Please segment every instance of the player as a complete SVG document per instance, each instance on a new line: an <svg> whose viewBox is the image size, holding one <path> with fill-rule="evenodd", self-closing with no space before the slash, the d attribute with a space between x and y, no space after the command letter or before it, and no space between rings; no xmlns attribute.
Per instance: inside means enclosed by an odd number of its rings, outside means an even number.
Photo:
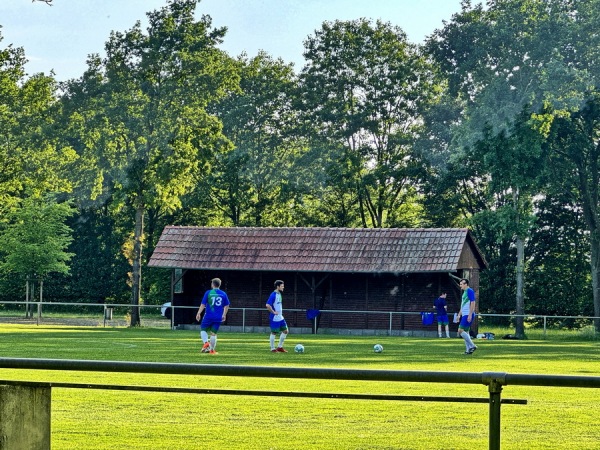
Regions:
<svg viewBox="0 0 600 450"><path fill-rule="evenodd" d="M460 322L458 328L458 335L464 339L466 347L465 354L471 354L478 348L472 341L469 335L470 327L475 315L475 293L473 289L469 287L469 281L464 278L459 281L460 287L463 291L461 302L461 306L459 314L460 316Z"/></svg>
<svg viewBox="0 0 600 450"><path fill-rule="evenodd" d="M442 331L442 327L445 327L446 338L450 338L449 323L447 312L447 306L446 301L447 293L443 292L435 301L433 306L436 310L437 319L438 327L438 332L439 338L443 337Z"/></svg>
<svg viewBox="0 0 600 450"><path fill-rule="evenodd" d="M284 289L284 283L281 279L274 282L275 289L271 294L267 300L266 307L269 312L269 319L271 332L270 337L270 342L271 352L288 353L283 347L283 345L289 330L282 313L282 293ZM277 348L275 346L275 338L278 333L280 333L280 335Z"/></svg>
<svg viewBox="0 0 600 450"><path fill-rule="evenodd" d="M205 313L200 326L201 330L201 338L203 342L202 353L216 354L217 334L221 323L225 321L227 313L229 308L230 302L226 293L220 289L221 281L219 278L213 278L211 282L212 289L205 292L195 320L200 321L202 312L206 309ZM210 331L210 342L208 337Z"/></svg>

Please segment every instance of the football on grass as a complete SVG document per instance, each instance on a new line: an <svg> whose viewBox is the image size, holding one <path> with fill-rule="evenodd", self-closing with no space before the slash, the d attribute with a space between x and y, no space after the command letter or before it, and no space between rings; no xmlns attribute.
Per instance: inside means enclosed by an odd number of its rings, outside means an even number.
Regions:
<svg viewBox="0 0 600 450"><path fill-rule="evenodd" d="M297 344L294 349L296 353L304 353L304 346L301 344Z"/></svg>
<svg viewBox="0 0 600 450"><path fill-rule="evenodd" d="M380 344L375 344L374 347L374 352L377 353L381 353L383 350L383 346Z"/></svg>

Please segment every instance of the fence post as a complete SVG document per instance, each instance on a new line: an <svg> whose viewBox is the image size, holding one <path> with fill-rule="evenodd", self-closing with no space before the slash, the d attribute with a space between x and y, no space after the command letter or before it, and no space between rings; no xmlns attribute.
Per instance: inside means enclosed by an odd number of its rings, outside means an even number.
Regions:
<svg viewBox="0 0 600 450"><path fill-rule="evenodd" d="M46 450L51 448L51 387L40 385L0 385L0 448L15 450Z"/></svg>
<svg viewBox="0 0 600 450"><path fill-rule="evenodd" d="M505 373L483 373L483 382L488 385L489 397L489 450L500 450L500 434L501 412L501 399L502 385L504 384L506 375Z"/></svg>
<svg viewBox="0 0 600 450"><path fill-rule="evenodd" d="M171 319L170 317L171 325L171 330L174 330L175 328L174 320L175 312L175 308L173 304L173 302L172 301L170 306L171 312Z"/></svg>
<svg viewBox="0 0 600 450"><path fill-rule="evenodd" d="M547 329L547 316L544 316L543 319L543 334L545 340L547 337L546 333Z"/></svg>

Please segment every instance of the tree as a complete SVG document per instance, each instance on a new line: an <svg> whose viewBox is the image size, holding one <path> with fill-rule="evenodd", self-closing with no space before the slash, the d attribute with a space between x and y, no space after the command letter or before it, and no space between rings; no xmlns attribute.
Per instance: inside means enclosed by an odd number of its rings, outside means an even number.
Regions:
<svg viewBox="0 0 600 450"><path fill-rule="evenodd" d="M123 230L123 225L119 226L116 215L111 212L110 202L99 208L82 208L71 218L69 225L72 229L74 238L69 248L74 255L70 263L71 281L61 292L66 301L101 303L105 302L114 303L123 303L130 291L127 289L128 273L128 262L122 252L123 234L128 230Z"/></svg>
<svg viewBox="0 0 600 450"><path fill-rule="evenodd" d="M367 227L397 226L415 222L409 219L411 206L416 203L421 166L412 150L421 128L420 110L437 95L435 70L407 40L405 33L397 27L378 21L374 24L366 19L352 21L325 22L320 30L306 40L304 57L308 61L301 74L302 106L306 113L306 120L316 124L314 141L326 144L322 149L329 153L324 159L333 171L330 181L335 180L343 198L355 198L361 225Z"/></svg>
<svg viewBox="0 0 600 450"><path fill-rule="evenodd" d="M527 122L528 113L524 112L520 117L516 118L513 127L508 131L501 131L495 136L486 136L475 146L475 150L484 161L484 165L491 176L489 187L492 196L502 196L508 198L504 205L495 209L496 235L500 241L514 241L516 252L515 294L516 300L516 337L525 338L524 321L525 308L524 289L525 267L526 263L525 252L525 245L533 228L534 217L533 198L541 192L539 172L543 170L543 163L541 147L541 135ZM515 165L516 160L520 160L520 165Z"/></svg>
<svg viewBox="0 0 600 450"><path fill-rule="evenodd" d="M3 261L0 266L3 271L13 274L23 275L27 282L28 287L37 281L40 283L40 301L42 297L42 286L43 280L48 274L55 273L69 274L69 268L68 263L73 254L66 251L72 239L71 230L64 222L74 213L73 207L68 203L58 203L53 197L28 197L22 201L21 205L8 216L8 225L0 237L0 250L3 255Z"/></svg>
<svg viewBox="0 0 600 450"><path fill-rule="evenodd" d="M72 148L60 144L55 132L55 120L60 110L56 99L57 83L52 77L38 74L26 79L24 68L26 59L22 48L9 47L0 50L0 217L4 216L26 196L40 196L50 192L69 192L72 188L69 172L76 155Z"/></svg>
<svg viewBox="0 0 600 450"><path fill-rule="evenodd" d="M7 274L21 273L41 280L49 273L63 271L60 252L44 255L44 236L30 234L34 232L47 233L47 239L54 239L52 229L34 230L29 231L19 229L23 220L33 221L34 210L39 209L38 214L53 214L51 204L46 211L46 199L70 192L72 188L70 170L77 156L73 149L61 143L57 136L56 117L60 115L60 105L57 101L58 85L52 77L39 74L26 78L24 67L26 60L23 49L10 46L0 50L0 234L2 238L0 253L7 258L3 266ZM40 251L41 255L34 261L27 262L28 252ZM21 245L17 239L20 232L30 241ZM44 260L46 256L56 259ZM41 247L37 250L28 247Z"/></svg>
<svg viewBox="0 0 600 450"><path fill-rule="evenodd" d="M553 117L547 147L551 160L551 175L548 180L557 189L570 194L569 200L578 206L575 211L581 211L586 228L589 235L591 276L594 305L594 317L600 317L600 142L600 93L595 93L579 111L571 113L567 116ZM600 333L600 319L595 319L595 330Z"/></svg>
<svg viewBox="0 0 600 450"><path fill-rule="evenodd" d="M532 233L529 249L531 256L528 268L528 282L526 287L528 294L528 313L551 315L573 316L584 315L589 316L594 314L592 293L590 287L591 283L589 241L582 209L572 202L577 197L576 193L564 191L543 197L536 202L536 226ZM560 320L561 325L579 325L572 320Z"/></svg>
<svg viewBox="0 0 600 450"><path fill-rule="evenodd" d="M69 84L66 99L84 103L86 109L72 108L72 139L83 158L82 171L95 177L90 194L96 198L102 198L100 194L109 192L117 203L121 201L133 209L135 218L132 234L132 326L139 325L139 307L141 296L141 270L143 262L144 217L149 207L171 212L180 206L182 196L190 191L213 151L226 140L222 134L220 121L206 111L209 105L237 86L238 79L235 66L229 57L217 48L225 33L225 29L212 29L210 17L193 18L197 0L173 0L164 8L147 14L149 21L147 33L143 32L139 22L127 32L113 32L105 47L107 55L104 59L92 56L88 63L88 70L82 78Z"/></svg>
<svg viewBox="0 0 600 450"><path fill-rule="evenodd" d="M299 116L294 109L293 102L297 87L297 82L292 65L274 59L264 52L260 52L257 56L249 59L243 55L238 60L240 75L240 92L232 92L215 106L215 112L223 121L223 133L232 141L232 147L214 155L210 176L206 179L214 207L221 209L230 222L236 226L245 225L259 226L270 225L290 225L285 211L289 208L287 197L294 194L302 180L301 171L295 164L305 151L296 131Z"/></svg>
<svg viewBox="0 0 600 450"><path fill-rule="evenodd" d="M539 116L549 103L555 105L562 111L570 110L576 102L568 91L582 86L580 76L569 77L570 69L560 57L561 48L567 49L565 38L572 21L569 17L574 11L571 2L531 0L500 0L488 2L485 11L481 5L471 8L470 2L463 2L463 11L430 39L428 49L447 75L451 93L463 101L464 107L460 125L455 128L455 148L472 148L482 158L484 169L490 176L490 190L495 195L511 195L510 207L496 210L499 232L513 235L516 248L516 314L524 314L524 297L525 243L530 236L534 197L543 193L542 181L547 157L542 151L547 118ZM521 317L517 322L517 336L525 335Z"/></svg>

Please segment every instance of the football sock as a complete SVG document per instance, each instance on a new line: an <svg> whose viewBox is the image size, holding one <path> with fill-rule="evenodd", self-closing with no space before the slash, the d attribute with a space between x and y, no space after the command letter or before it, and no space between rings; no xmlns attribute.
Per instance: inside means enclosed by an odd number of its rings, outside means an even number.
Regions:
<svg viewBox="0 0 600 450"><path fill-rule="evenodd" d="M203 342L204 343L208 342L208 333L205 331L201 331L201 338Z"/></svg>
<svg viewBox="0 0 600 450"><path fill-rule="evenodd" d="M217 340L217 336L215 335L211 335L210 340L210 346L213 351L216 347Z"/></svg>
<svg viewBox="0 0 600 450"><path fill-rule="evenodd" d="M465 342L467 349L468 350L473 347L475 347L468 333L464 331L461 332L461 336L465 341Z"/></svg>
<svg viewBox="0 0 600 450"><path fill-rule="evenodd" d="M275 336L276 335L272 334L270 336L270 345L271 349L274 349L275 347Z"/></svg>
<svg viewBox="0 0 600 450"><path fill-rule="evenodd" d="M279 347L283 347L283 344L287 335L285 333L281 333L279 340L279 344L278 345Z"/></svg>

